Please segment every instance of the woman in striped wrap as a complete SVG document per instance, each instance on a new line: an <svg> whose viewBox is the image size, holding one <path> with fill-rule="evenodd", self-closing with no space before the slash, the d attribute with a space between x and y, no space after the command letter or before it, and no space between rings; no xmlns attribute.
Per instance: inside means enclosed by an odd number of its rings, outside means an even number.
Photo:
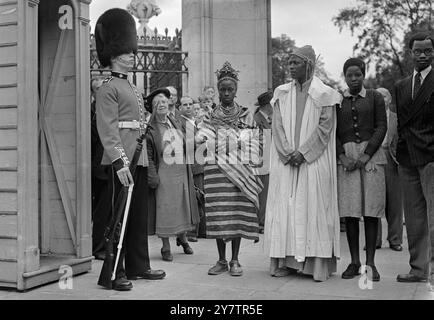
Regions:
<svg viewBox="0 0 434 320"><path fill-rule="evenodd" d="M258 196L262 188L262 182L255 176L254 166L259 164L259 131L256 127L252 114L247 108L239 106L234 100L237 90L238 74L227 61L221 70L217 70L218 88L220 103L203 121L196 136L196 142L200 145L198 151L206 151L204 174L206 224L207 238L216 238L219 258L216 264L207 273L211 275L216 275L228 271L233 276L241 276L243 271L238 260L241 238L259 241L259 228L257 214L259 205ZM232 258L228 266L226 258L226 243L230 240L232 244Z"/></svg>

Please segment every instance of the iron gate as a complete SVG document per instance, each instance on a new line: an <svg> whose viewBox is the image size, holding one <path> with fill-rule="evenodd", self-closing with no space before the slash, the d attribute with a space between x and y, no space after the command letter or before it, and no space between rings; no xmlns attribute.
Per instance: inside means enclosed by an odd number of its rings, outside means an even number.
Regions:
<svg viewBox="0 0 434 320"><path fill-rule="evenodd" d="M134 68L129 72L130 78L140 91L147 95L154 90L161 87L174 86L178 91L178 97L181 97L183 92L183 83L187 84L188 70L186 63L188 53L180 50L176 50L180 41L180 37L176 37L176 42L167 37L155 37L144 39L139 39L139 48L135 58ZM106 75L110 73L110 69L102 68L98 59L95 44L94 37L92 34L91 39L90 57L91 77L102 75Z"/></svg>

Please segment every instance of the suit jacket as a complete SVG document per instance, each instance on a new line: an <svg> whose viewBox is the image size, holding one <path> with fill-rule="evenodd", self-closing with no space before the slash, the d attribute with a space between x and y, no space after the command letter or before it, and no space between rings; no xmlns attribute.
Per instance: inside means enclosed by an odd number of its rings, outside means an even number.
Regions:
<svg viewBox="0 0 434 320"><path fill-rule="evenodd" d="M406 166L422 166L430 162L434 161L434 71L431 70L424 81L414 100L412 98L412 75L400 81L395 85L394 96L397 109L398 125L397 159L400 164Z"/></svg>
<svg viewBox="0 0 434 320"><path fill-rule="evenodd" d="M204 166L196 162L195 156L196 148L194 138L198 129L197 129L196 125L190 124L192 123L187 124L187 119L181 115L179 118L179 123L186 142L189 146L190 150L186 148L188 162L191 168L193 175L204 174Z"/></svg>
<svg viewBox="0 0 434 320"><path fill-rule="evenodd" d="M385 146L391 157L395 162L397 162L396 157L396 152L398 139L397 124L397 117L396 112L389 111L388 130L386 135L386 139Z"/></svg>
<svg viewBox="0 0 434 320"><path fill-rule="evenodd" d="M174 116L169 112L168 116L170 119L175 121L179 123L177 124L180 125L181 120L182 116L181 118L181 113L175 106L175 116Z"/></svg>
<svg viewBox="0 0 434 320"><path fill-rule="evenodd" d="M254 115L254 119L256 123L260 129L271 129L271 124L264 116L259 110L259 108L258 108Z"/></svg>

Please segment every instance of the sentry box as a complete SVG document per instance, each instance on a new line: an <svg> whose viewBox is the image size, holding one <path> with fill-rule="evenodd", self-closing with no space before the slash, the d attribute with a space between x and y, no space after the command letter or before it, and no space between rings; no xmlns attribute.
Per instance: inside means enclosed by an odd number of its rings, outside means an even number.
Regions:
<svg viewBox="0 0 434 320"><path fill-rule="evenodd" d="M0 287L9 287L24 290L60 279L65 273L76 275L90 270L92 258L91 237L90 125L89 5L92 0L0 0Z"/></svg>

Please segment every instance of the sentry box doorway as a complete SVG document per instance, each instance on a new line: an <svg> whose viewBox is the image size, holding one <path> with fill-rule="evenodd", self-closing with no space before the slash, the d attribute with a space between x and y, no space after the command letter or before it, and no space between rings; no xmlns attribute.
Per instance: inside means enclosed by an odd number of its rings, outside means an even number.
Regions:
<svg viewBox="0 0 434 320"><path fill-rule="evenodd" d="M89 5L91 0L0 0L0 287L10 287L23 290L89 271L92 259L91 232L90 129Z"/></svg>

